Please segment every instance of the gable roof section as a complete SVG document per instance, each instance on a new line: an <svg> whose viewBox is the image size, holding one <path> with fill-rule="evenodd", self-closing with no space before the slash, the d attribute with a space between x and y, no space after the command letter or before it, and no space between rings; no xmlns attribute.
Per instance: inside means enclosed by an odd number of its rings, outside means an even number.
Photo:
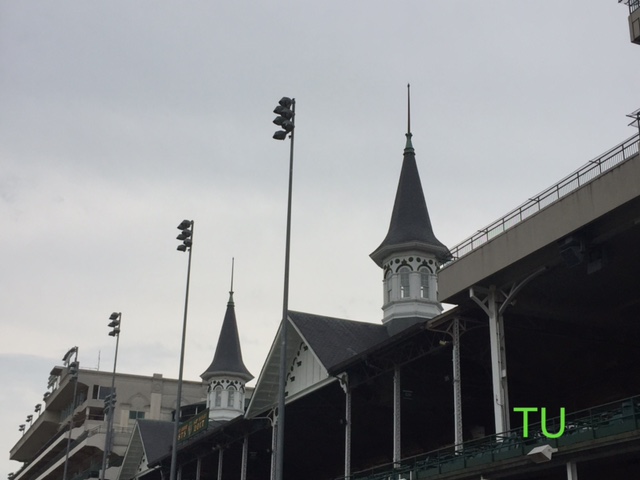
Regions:
<svg viewBox="0 0 640 480"><path fill-rule="evenodd" d="M166 455L171 449L174 425L174 422L155 420L138 420L138 427L142 441L148 465L152 465L157 460Z"/></svg>
<svg viewBox="0 0 640 480"><path fill-rule="evenodd" d="M336 365L342 363L381 342L385 341L389 337L385 325L367 323L294 311L289 311L288 321L289 323L287 343L287 364L290 364L298 349L300 340L306 344L321 365L327 372ZM263 413L277 404L279 379L280 351L280 328L273 342L269 353L257 382L246 416L250 418Z"/></svg>
<svg viewBox="0 0 640 480"><path fill-rule="evenodd" d="M296 327L326 369L331 370L334 366L355 356L388 338L387 328L381 324L374 324L318 315L300 312L290 311L289 318Z"/></svg>

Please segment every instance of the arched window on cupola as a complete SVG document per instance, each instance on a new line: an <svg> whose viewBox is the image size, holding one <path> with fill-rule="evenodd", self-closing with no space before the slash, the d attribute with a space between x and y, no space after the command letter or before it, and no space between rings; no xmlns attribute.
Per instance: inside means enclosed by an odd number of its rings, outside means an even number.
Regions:
<svg viewBox="0 0 640 480"><path fill-rule="evenodd" d="M386 272L384 283L385 283L385 301L389 303L392 299L392 273L391 269L387 269Z"/></svg>
<svg viewBox="0 0 640 480"><path fill-rule="evenodd" d="M214 388L214 407L221 407L222 399L222 386L218 385Z"/></svg>
<svg viewBox="0 0 640 480"><path fill-rule="evenodd" d="M228 395L227 406L230 407L234 407L235 401L236 388L234 386L230 386L228 389Z"/></svg>
<svg viewBox="0 0 640 480"><path fill-rule="evenodd" d="M420 297L424 299L429 299L429 290L430 270L426 267L422 267L419 269L420 277Z"/></svg>
<svg viewBox="0 0 640 480"><path fill-rule="evenodd" d="M400 279L400 298L410 298L410 275L411 269L407 266L403 266L398 270Z"/></svg>

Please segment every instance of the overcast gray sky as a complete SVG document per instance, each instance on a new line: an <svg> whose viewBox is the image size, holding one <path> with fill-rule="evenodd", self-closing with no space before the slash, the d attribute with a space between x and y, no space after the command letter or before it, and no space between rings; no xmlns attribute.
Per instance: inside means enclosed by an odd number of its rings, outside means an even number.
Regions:
<svg viewBox="0 0 640 480"><path fill-rule="evenodd" d="M7 456L20 435L18 426L42 399L49 372L70 346L79 345L81 367L111 370L115 343L106 325L111 311L123 311L118 371L177 377L187 258L176 250L176 226L184 217L196 220L184 378L196 380L211 361L228 297L231 257L236 257L235 301L245 363L257 378L280 320L289 143L273 141L272 109L283 94L297 99L290 308L376 323L381 320L381 272L368 256L386 235L400 168L406 128L406 83L412 83L412 127L418 163L434 229L440 241L452 246L633 133L624 115L640 107L640 48L629 43L626 7L614 1L500 0L457 0L218 2L0 0L0 216L2 220L0 286L1 347L0 478L21 467Z"/></svg>

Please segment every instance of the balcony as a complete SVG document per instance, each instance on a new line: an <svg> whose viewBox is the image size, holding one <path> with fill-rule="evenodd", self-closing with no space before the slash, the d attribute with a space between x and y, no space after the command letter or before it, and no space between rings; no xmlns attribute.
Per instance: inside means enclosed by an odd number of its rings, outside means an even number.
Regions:
<svg viewBox="0 0 640 480"><path fill-rule="evenodd" d="M466 468L470 478L479 478L479 473L504 469L511 469L517 466L533 466L527 455L535 447L545 445L558 449L558 456L568 452L593 451L604 445L611 447L632 441L637 441L640 437L640 395L630 398L566 415L564 432L559 438L548 438L544 435L541 423L529 425L528 437L524 437L522 427L505 433L446 447L417 456L405 459L395 469L393 464L383 465L366 471L356 472L349 480L377 480L401 478L421 479L434 477L441 478L466 478ZM547 432L560 432L560 417L546 421Z"/></svg>

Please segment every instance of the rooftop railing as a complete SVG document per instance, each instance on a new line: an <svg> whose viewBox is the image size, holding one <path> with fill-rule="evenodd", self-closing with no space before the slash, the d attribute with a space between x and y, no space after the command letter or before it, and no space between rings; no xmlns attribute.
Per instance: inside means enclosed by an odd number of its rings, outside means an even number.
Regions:
<svg viewBox="0 0 640 480"><path fill-rule="evenodd" d="M640 8L640 0L619 0L619 3L623 3L629 6L629 9L630 13L633 12L639 8Z"/></svg>
<svg viewBox="0 0 640 480"><path fill-rule="evenodd" d="M555 203L567 195L602 175L612 168L628 160L639 152L640 133L634 135L628 139L587 163L577 170L500 218L489 225L479 230L473 235L451 248L452 260L443 266L445 267L473 251L495 237L507 231L541 210ZM640 0L631 0L639 3Z"/></svg>

